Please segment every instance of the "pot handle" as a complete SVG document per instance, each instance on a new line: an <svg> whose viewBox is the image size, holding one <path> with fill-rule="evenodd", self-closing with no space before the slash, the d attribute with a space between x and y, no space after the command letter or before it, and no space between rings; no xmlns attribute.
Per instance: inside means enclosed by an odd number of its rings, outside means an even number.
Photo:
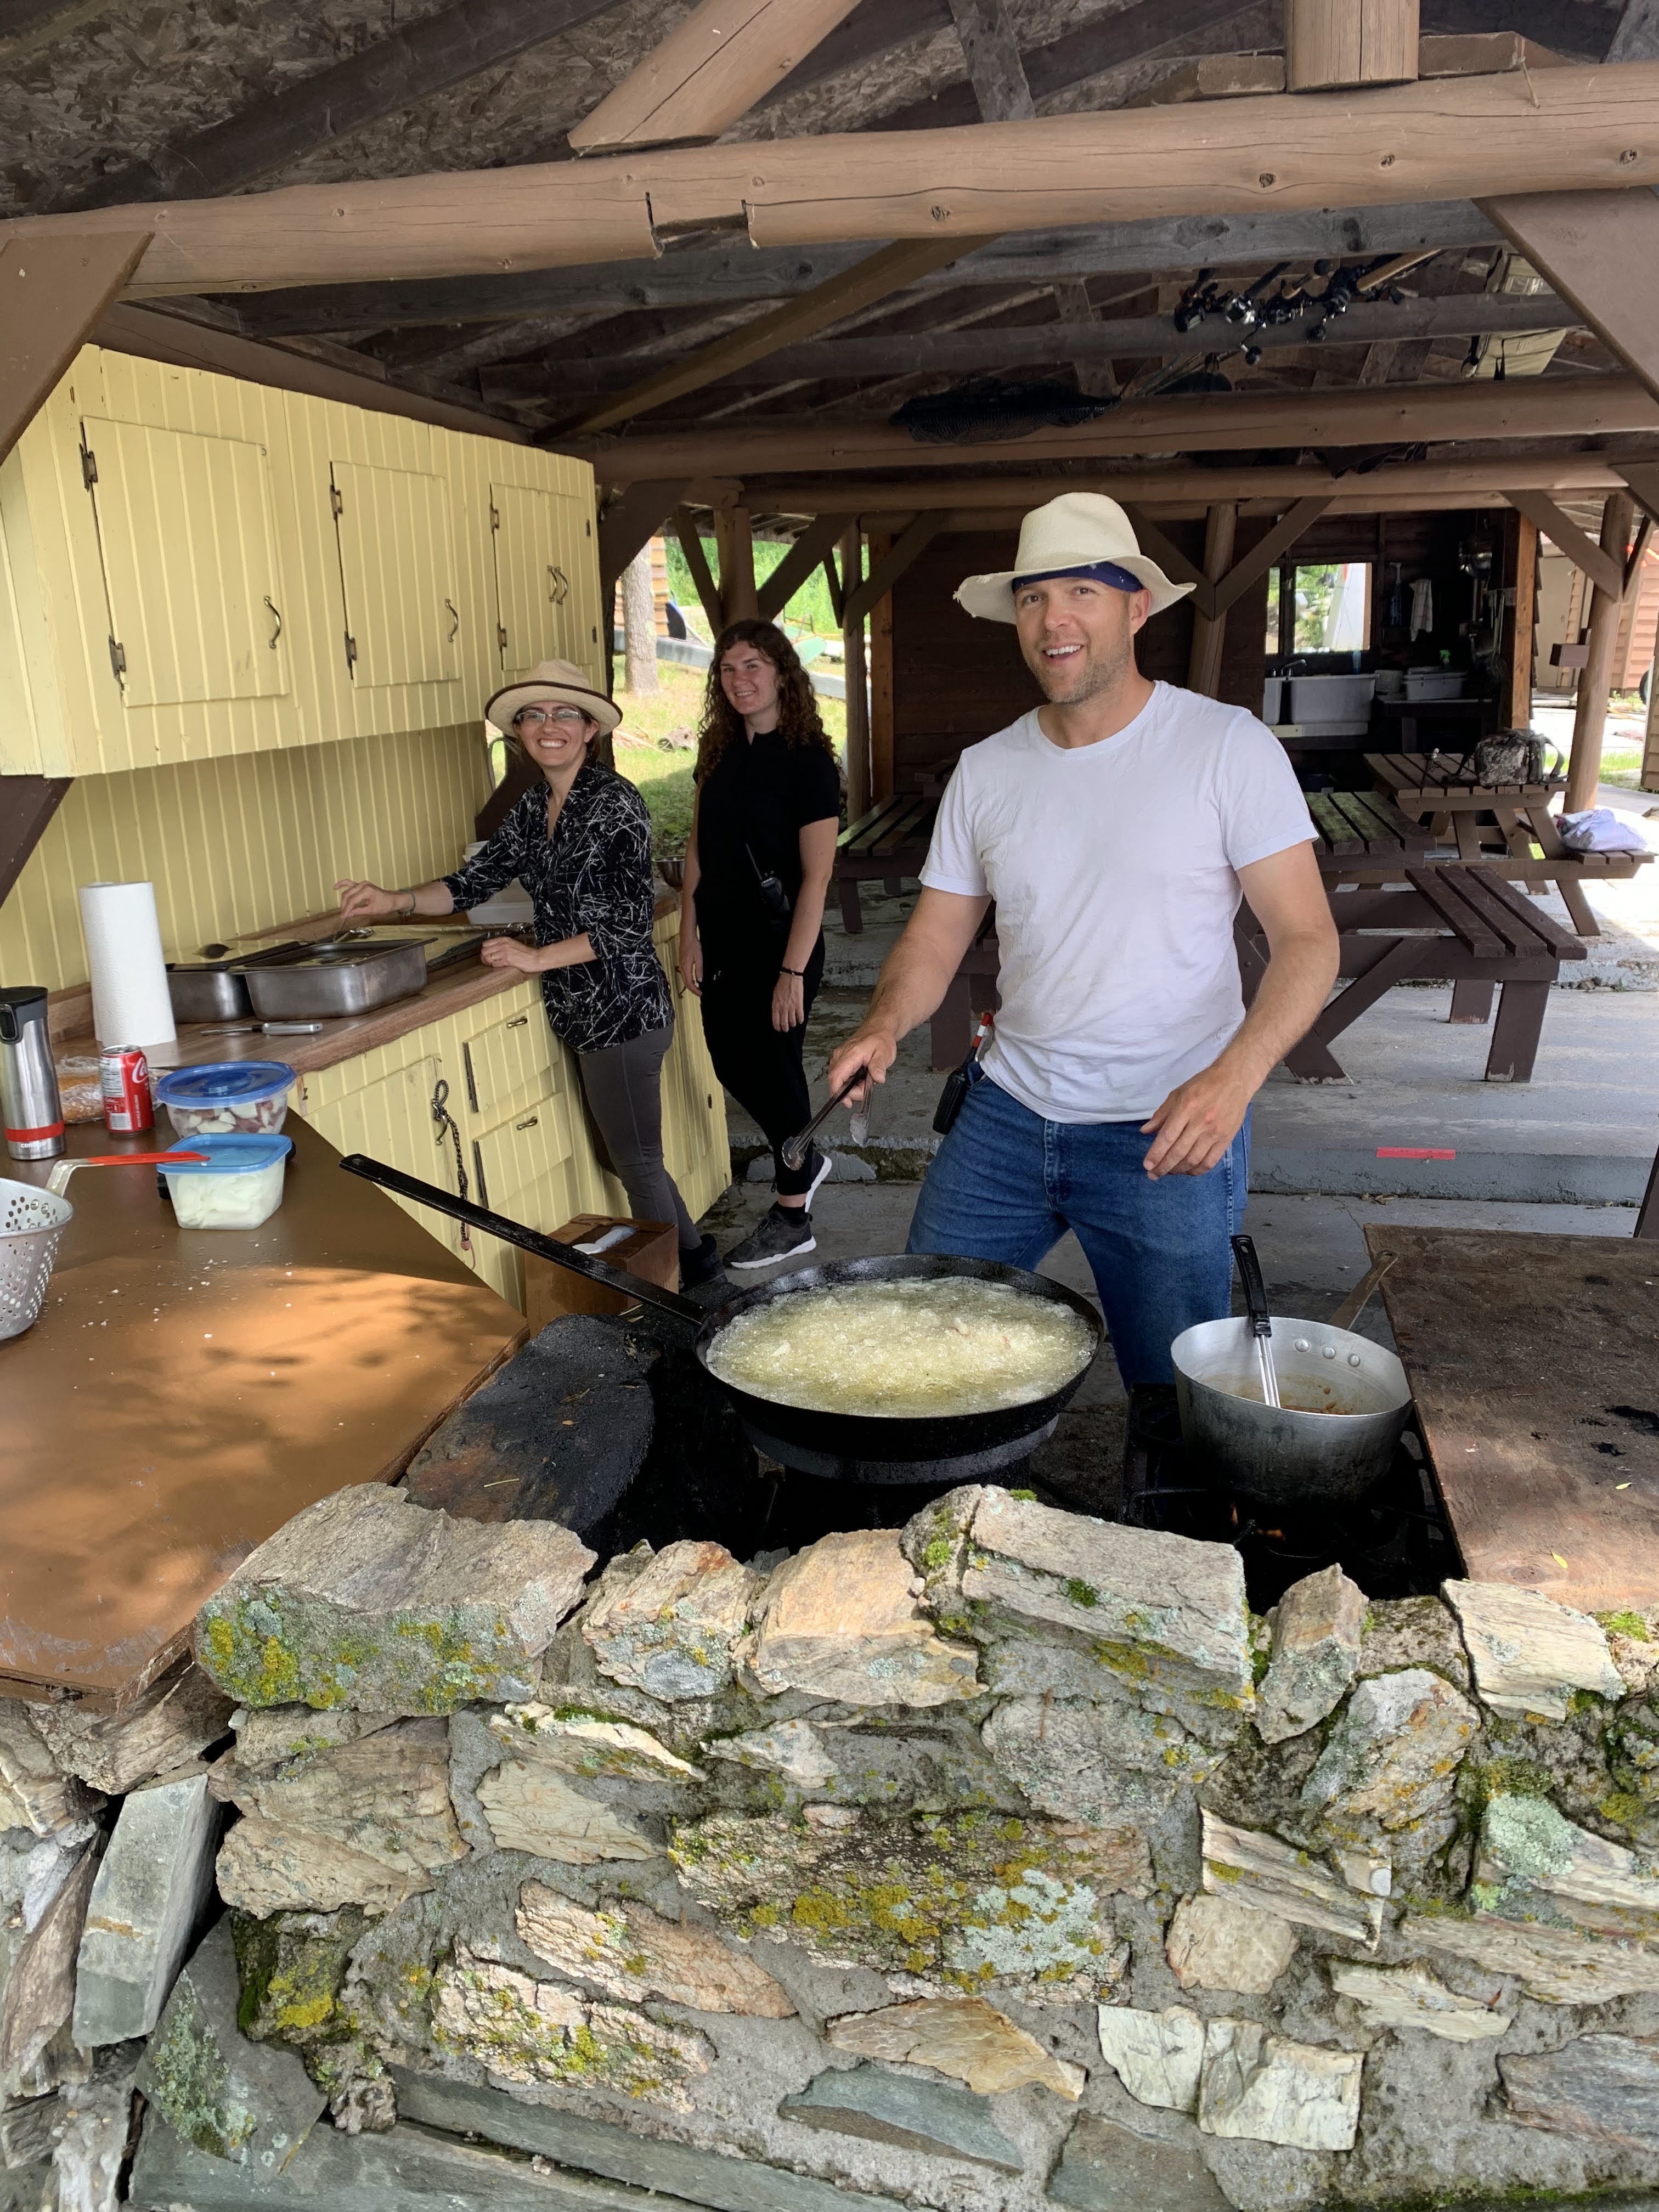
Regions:
<svg viewBox="0 0 1659 2212"><path fill-rule="evenodd" d="M1252 1237L1241 1235L1231 1237L1231 1247L1238 1269L1253 1334L1259 1339L1271 1339L1273 1325L1263 1277Z"/></svg>

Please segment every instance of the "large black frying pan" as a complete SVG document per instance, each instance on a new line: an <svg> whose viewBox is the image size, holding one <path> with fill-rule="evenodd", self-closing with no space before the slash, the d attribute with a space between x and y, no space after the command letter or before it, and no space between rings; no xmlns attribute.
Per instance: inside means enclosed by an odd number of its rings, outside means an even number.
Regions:
<svg viewBox="0 0 1659 2212"><path fill-rule="evenodd" d="M975 1481L1024 1459L1049 1435L1086 1370L1040 1400L980 1413L932 1417L884 1417L848 1414L793 1407L750 1394L726 1382L708 1367L709 1350L724 1328L739 1315L805 1291L855 1282L948 1278L987 1280L1070 1309L1087 1322L1097 1347L1104 1331L1099 1316L1080 1295L1035 1273L991 1261L932 1255L878 1256L796 1271L733 1297L712 1310L546 1236L362 1155L343 1158L344 1170L670 1315L696 1331L695 1352L707 1372L732 1401L751 1441L761 1450L794 1469L818 1476L872 1483Z"/></svg>

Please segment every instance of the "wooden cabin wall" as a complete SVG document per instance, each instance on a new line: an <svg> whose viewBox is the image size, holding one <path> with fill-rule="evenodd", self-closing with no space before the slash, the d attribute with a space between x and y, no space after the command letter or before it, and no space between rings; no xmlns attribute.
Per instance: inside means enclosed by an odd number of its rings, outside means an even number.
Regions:
<svg viewBox="0 0 1659 2212"><path fill-rule="evenodd" d="M88 969L76 896L79 884L99 880L153 880L163 945L169 956L189 955L205 942L274 927L333 905L336 878L351 875L392 884L421 881L456 866L490 784L482 726L474 723L82 778L75 781L0 910L0 975L57 989L86 982Z"/></svg>
<svg viewBox="0 0 1659 2212"><path fill-rule="evenodd" d="M971 618L955 604L953 593L965 575L1011 568L1016 555L1018 531L945 533L934 539L894 586L890 604L893 789L916 790L921 769L1005 726L1042 702L1040 691L1024 665L1012 625ZM1229 615L1219 696L1260 712L1267 586L1265 578L1244 594ZM1138 663L1149 678L1185 685L1192 634L1191 609L1183 602L1148 623L1138 638ZM1204 526L1197 521L1167 525L1167 534L1194 559L1201 558ZM1263 520L1242 524L1237 542L1241 556L1270 526Z"/></svg>

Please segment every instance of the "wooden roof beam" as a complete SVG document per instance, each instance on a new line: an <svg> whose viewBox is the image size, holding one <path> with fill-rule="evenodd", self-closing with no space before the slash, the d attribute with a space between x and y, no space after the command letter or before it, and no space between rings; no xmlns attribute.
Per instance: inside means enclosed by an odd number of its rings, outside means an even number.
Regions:
<svg viewBox="0 0 1659 2212"><path fill-rule="evenodd" d="M1505 495L1509 503L1530 520L1597 588L1618 603L1622 598L1625 580L1623 562L1595 544L1567 517L1547 494L1539 490L1510 489Z"/></svg>
<svg viewBox="0 0 1659 2212"><path fill-rule="evenodd" d="M1659 264L1659 198L1651 191L1627 193L1613 191L1581 194L1547 192L1484 200L1481 211L1578 312L1583 322L1659 397L1659 286L1653 275Z"/></svg>
<svg viewBox="0 0 1659 2212"><path fill-rule="evenodd" d="M142 210L152 241L136 274L132 295L464 274L655 256L661 236L740 223L756 246L902 239L962 240L1006 229L1254 207L1313 208L1333 204L1646 186L1659 183L1659 63L1416 83L1361 94L1313 94L980 125L970 129L739 143L562 164L316 185ZM0 234L33 240L53 227L134 228L131 209L15 220Z"/></svg>
<svg viewBox="0 0 1659 2212"><path fill-rule="evenodd" d="M745 368L772 353L908 286L917 274L931 271L985 241L975 240L965 242L908 241L889 246L815 289L750 321L683 360L641 379L583 416L576 432L591 433L609 428Z"/></svg>
<svg viewBox="0 0 1659 2212"><path fill-rule="evenodd" d="M580 155L617 149L714 139L790 74L808 52L852 12L857 0L704 0L568 134L570 147Z"/></svg>
<svg viewBox="0 0 1659 2212"><path fill-rule="evenodd" d="M1231 451L1286 445L1318 448L1504 439L1607 437L1659 432L1659 404L1634 377L1577 375L1342 390L1267 391L1126 401L1085 424L974 445L975 463L1011 462L1018 465L1161 452ZM592 459L600 477L619 483L676 472L745 476L960 469L962 448L917 442L902 428L854 420L767 428L755 423L732 432L641 434L615 443L569 441Z"/></svg>

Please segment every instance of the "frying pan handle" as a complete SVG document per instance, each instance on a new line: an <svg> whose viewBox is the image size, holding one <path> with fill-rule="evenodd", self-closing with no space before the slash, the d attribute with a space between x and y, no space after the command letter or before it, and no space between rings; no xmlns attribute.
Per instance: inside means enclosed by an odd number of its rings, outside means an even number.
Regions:
<svg viewBox="0 0 1659 2212"><path fill-rule="evenodd" d="M340 1167L408 1200L437 1211L636 1300L700 1328L708 1316L696 1303L555 1239L368 1157L356 1154L342 1158Z"/></svg>
<svg viewBox="0 0 1659 2212"><path fill-rule="evenodd" d="M1271 1338L1273 1324L1264 1280L1252 1237L1241 1235L1231 1237L1231 1246L1239 1273L1253 1334L1258 1338Z"/></svg>

